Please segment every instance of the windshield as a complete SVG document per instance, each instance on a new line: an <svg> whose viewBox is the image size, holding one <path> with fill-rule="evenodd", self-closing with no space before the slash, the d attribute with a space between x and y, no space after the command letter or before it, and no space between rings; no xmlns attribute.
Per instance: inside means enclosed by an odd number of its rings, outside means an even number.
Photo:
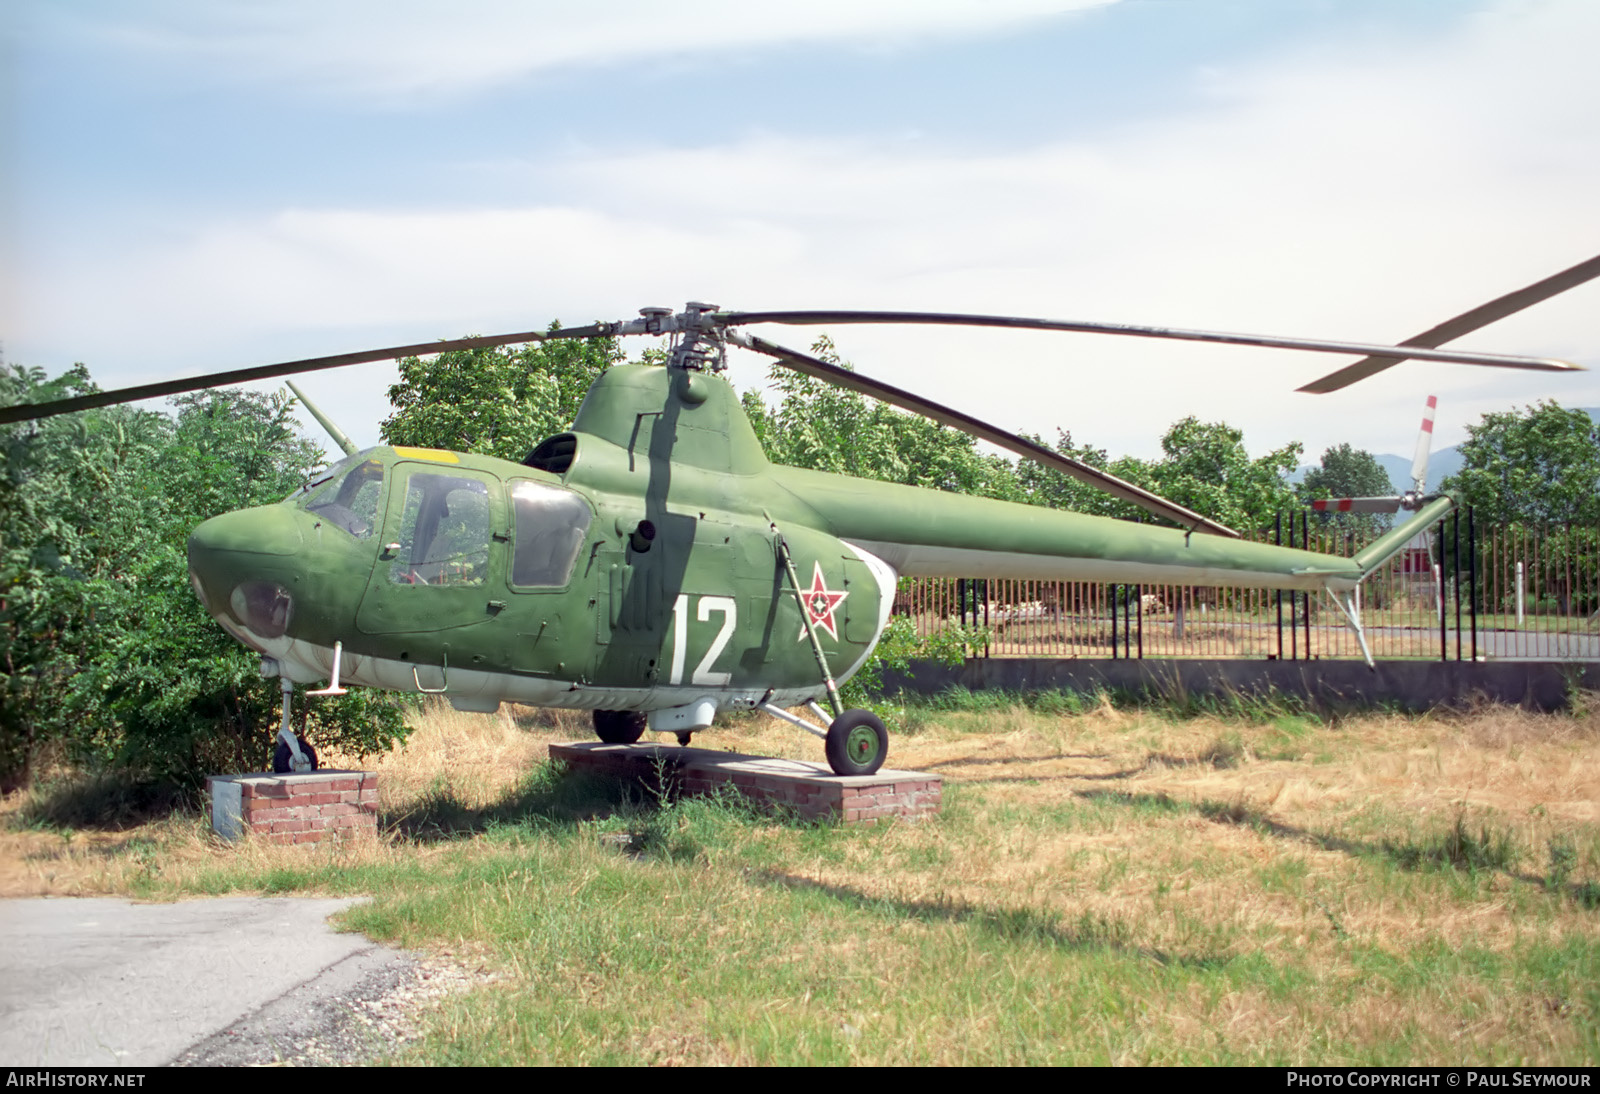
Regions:
<svg viewBox="0 0 1600 1094"><path fill-rule="evenodd" d="M384 470L381 462L358 455L348 458L316 477L307 485L303 506L306 511L358 538L370 537L377 522Z"/></svg>

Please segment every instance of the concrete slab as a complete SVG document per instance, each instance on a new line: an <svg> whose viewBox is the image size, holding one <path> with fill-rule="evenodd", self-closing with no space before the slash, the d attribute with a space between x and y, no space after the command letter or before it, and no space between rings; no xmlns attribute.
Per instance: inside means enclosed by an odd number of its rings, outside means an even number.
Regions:
<svg viewBox="0 0 1600 1094"><path fill-rule="evenodd" d="M577 769L637 780L658 789L664 782L668 793L694 796L732 790L763 806L790 810L806 818L835 817L848 823L928 817L939 812L942 795L942 778L925 773L885 769L870 776L837 776L824 764L701 749L650 744L614 745L597 742L551 743L548 755Z"/></svg>
<svg viewBox="0 0 1600 1094"><path fill-rule="evenodd" d="M410 960L404 953L376 945L359 934L335 933L326 920L355 899L227 898L144 905L110 898L0 900L0 1060L11 1066L151 1067L172 1062L191 1048L278 1002L313 999L321 987L341 991L358 969L363 977Z"/></svg>

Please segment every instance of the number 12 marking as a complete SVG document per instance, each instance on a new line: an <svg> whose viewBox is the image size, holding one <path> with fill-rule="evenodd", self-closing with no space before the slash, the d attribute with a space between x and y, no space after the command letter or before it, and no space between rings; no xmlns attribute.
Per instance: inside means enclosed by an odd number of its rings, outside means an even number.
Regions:
<svg viewBox="0 0 1600 1094"><path fill-rule="evenodd" d="M733 597L707 595L699 598L697 617L700 622L708 622L712 612L720 612L723 616L723 625L705 656L693 672L691 684L724 687L731 681L731 672L711 672L711 667L731 640L737 621L736 603ZM673 605L674 628L673 633L673 648L669 684L681 685L684 670L687 644L688 594L679 594Z"/></svg>

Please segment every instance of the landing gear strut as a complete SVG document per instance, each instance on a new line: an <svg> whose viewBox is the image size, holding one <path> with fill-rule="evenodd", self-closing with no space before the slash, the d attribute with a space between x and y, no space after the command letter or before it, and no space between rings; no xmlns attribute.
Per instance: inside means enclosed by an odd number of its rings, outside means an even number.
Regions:
<svg viewBox="0 0 1600 1094"><path fill-rule="evenodd" d="M306 713L302 713L299 733L294 731L291 726L294 685L287 676L280 676L283 709L282 720L273 751L273 770L274 774L305 773L318 769L318 762L315 752L307 742L304 733Z"/></svg>
<svg viewBox="0 0 1600 1094"><path fill-rule="evenodd" d="M888 739L885 725L872 712L862 709L845 709L817 633L817 622L805 600L787 542L777 527L772 524L776 551L797 603L834 716L826 732L764 701L759 706L764 710L824 738L826 755L833 773L843 776L862 776L877 773L887 755ZM827 713L813 701L809 708L821 719L826 720Z"/></svg>

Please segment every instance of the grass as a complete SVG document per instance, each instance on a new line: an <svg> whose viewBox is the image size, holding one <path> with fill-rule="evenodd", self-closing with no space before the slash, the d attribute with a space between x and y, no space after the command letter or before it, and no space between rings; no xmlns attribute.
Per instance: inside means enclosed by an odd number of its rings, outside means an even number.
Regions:
<svg viewBox="0 0 1600 1094"><path fill-rule="evenodd" d="M1498 613L1485 613L1480 611L1478 615L1479 628L1485 630L1521 631L1539 633L1593 633L1598 629L1596 616L1576 613L1565 615L1553 613L1525 613L1523 620L1519 622L1514 612Z"/></svg>
<svg viewBox="0 0 1600 1094"><path fill-rule="evenodd" d="M916 732L894 738L892 761L945 778L945 810L935 821L857 829L762 817L733 800L661 802L629 786L579 779L542 761L545 742L585 735L579 721L429 712L407 749L381 760L384 838L342 850L218 845L195 814L180 811L118 831L49 820L14 800L0 843L0 892L122 892L153 899L231 892L370 894L343 925L400 945L469 956L499 979L444 1003L405 1060L420 1063L1013 1063L1595 1064L1600 1045L1600 714L1538 715L1499 708L1412 718L1386 713L1328 718L1281 701L1158 705L1142 697L1048 693L1026 699L953 693L911 710ZM814 743L767 719L746 718L698 744L815 758Z"/></svg>

